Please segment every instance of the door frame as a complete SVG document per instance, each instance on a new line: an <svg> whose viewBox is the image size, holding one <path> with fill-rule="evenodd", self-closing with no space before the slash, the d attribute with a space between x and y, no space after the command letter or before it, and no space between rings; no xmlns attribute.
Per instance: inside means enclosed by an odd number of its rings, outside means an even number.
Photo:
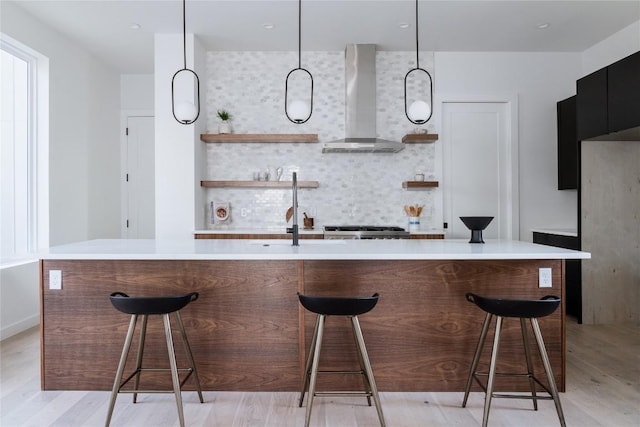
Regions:
<svg viewBox="0 0 640 427"><path fill-rule="evenodd" d="M121 110L120 119L120 136L120 194L121 202L120 225L120 234L121 238L127 238L127 231L126 222L128 215L127 186L126 176L128 168L127 141L127 134L126 130L129 117L155 117L155 111L152 109L128 109L126 110Z"/></svg>
<svg viewBox="0 0 640 427"><path fill-rule="evenodd" d="M506 171L505 194L507 230L510 235L501 238L520 240L519 205L519 163L518 98L517 94L504 93L500 94L457 95L455 94L435 95L433 104L438 108L440 127L444 131L444 104L451 103L495 103L506 104L506 120L508 143L505 149ZM436 158L440 158L441 162L436 162L436 176L442 176L442 213L443 223L454 220L446 216L450 211L449 185L450 180L449 171L446 164L450 156L447 144L447 135L441 134L439 138L439 142L436 146Z"/></svg>

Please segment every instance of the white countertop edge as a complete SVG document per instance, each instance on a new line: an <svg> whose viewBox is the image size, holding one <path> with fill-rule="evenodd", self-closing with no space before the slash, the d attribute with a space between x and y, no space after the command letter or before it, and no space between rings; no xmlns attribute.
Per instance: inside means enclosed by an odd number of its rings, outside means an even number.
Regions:
<svg viewBox="0 0 640 427"><path fill-rule="evenodd" d="M494 260L523 259L591 259L590 253L565 249L519 241L488 241L484 244L470 244L465 240L354 240L320 241L314 244L301 242L302 246L294 247L281 240L237 240L201 239L169 241L157 240L97 240L54 247L39 254L41 259L88 260ZM262 242L271 245L263 247Z"/></svg>

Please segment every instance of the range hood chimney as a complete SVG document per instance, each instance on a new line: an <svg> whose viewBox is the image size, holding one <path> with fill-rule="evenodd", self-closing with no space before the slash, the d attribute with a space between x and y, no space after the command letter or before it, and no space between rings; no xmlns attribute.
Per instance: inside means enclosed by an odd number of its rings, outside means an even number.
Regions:
<svg viewBox="0 0 640 427"><path fill-rule="evenodd" d="M405 148L403 143L385 140L376 138L376 44L348 44L345 50L345 85L346 93L345 108L345 139L324 143L322 153L395 153Z"/></svg>

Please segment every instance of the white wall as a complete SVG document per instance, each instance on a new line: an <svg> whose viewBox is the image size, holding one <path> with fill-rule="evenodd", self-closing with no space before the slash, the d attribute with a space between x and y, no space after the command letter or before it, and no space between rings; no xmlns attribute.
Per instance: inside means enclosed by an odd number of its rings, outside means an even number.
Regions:
<svg viewBox="0 0 640 427"><path fill-rule="evenodd" d="M49 58L50 87L49 98L49 216L50 244L55 245L101 237L118 237L120 204L119 175L119 75L95 59L90 52L85 51L60 33L35 19L13 3L3 1L1 5L0 28L6 34ZM38 290L38 263L32 263L22 266L2 269L0 287L2 305L2 339L36 323L39 317Z"/></svg>
<svg viewBox="0 0 640 427"><path fill-rule="evenodd" d="M3 32L48 57L50 61L50 127L49 134L50 244L54 245L100 237L119 237L120 192L119 187L119 74L96 60L94 56L69 40L65 36L32 17L13 3L2 2L1 27Z"/></svg>
<svg viewBox="0 0 640 427"><path fill-rule="evenodd" d="M202 149L199 135L204 132L205 120L200 119L193 125L184 125L177 123L172 114L171 107L171 79L175 72L184 67L180 55L175 55L183 49L182 34L155 34L155 81L154 86L155 100L155 161L156 239L192 238L194 230L202 226L204 213L202 206L202 191L199 187L200 176L195 175L200 172L200 166L196 164L204 161L201 155L195 155ZM198 57L197 65L201 64L204 52L199 44L195 43L193 35L188 35L187 50L187 66L193 66L194 57ZM204 76L204 70L194 69L200 76ZM201 93L206 82L201 80ZM204 112L204 102L202 106Z"/></svg>
<svg viewBox="0 0 640 427"><path fill-rule="evenodd" d="M0 340L4 339L39 324L39 286L39 262L31 262L24 264L0 269Z"/></svg>
<svg viewBox="0 0 640 427"><path fill-rule="evenodd" d="M586 50L582 54L582 72L580 77L587 75L640 50L640 22L639 20Z"/></svg>
<svg viewBox="0 0 640 427"><path fill-rule="evenodd" d="M124 74L120 76L120 108L123 110L153 110L154 106L154 74Z"/></svg>
<svg viewBox="0 0 640 427"><path fill-rule="evenodd" d="M494 99L502 95L507 100L510 95L518 98L519 158L520 240L532 241L531 229L536 227L551 228L577 228L577 191L557 191L557 145L556 102L575 94L575 81L580 75L580 53L493 53L435 52L435 66L438 76L435 80L435 92L444 102L449 96L458 100L467 96L473 99L488 97Z"/></svg>

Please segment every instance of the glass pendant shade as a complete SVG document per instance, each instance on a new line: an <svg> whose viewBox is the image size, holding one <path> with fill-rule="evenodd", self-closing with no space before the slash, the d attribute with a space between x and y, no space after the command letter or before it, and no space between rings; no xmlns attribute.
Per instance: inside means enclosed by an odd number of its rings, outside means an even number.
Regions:
<svg viewBox="0 0 640 427"><path fill-rule="evenodd" d="M310 111L309 104L301 100L294 100L289 103L288 110L288 114L290 118L296 123L300 123L306 120L310 116Z"/></svg>
<svg viewBox="0 0 640 427"><path fill-rule="evenodd" d="M178 121L182 123L194 122L198 115L198 111L196 107L192 102L186 101L181 101L176 104L175 110L175 116Z"/></svg>
<svg viewBox="0 0 640 427"><path fill-rule="evenodd" d="M199 79L196 73L192 70L184 68L175 73L172 79L171 90L171 95L172 113L176 121L185 125L193 124L198 118L200 114L200 102Z"/></svg>
<svg viewBox="0 0 640 427"><path fill-rule="evenodd" d="M416 123L424 123L430 118L431 114L431 108L427 102L421 100L413 101L408 110L408 116L410 120Z"/></svg>

